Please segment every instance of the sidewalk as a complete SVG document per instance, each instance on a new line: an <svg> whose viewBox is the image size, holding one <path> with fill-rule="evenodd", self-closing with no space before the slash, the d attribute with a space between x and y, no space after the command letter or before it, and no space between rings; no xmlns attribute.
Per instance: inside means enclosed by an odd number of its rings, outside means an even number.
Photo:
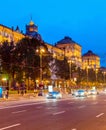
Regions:
<svg viewBox="0 0 106 130"><path fill-rule="evenodd" d="M44 96L36 96L32 93L26 93L28 94L24 94L23 96L20 94L9 94L9 95L8 99L4 97L0 98L0 102L14 101L25 100L31 100L35 99L38 100L42 100L46 99L46 98L45 94ZM73 96L70 94L63 94L63 99L66 98L70 98Z"/></svg>
<svg viewBox="0 0 106 130"><path fill-rule="evenodd" d="M8 99L4 97L0 98L0 102L1 102L4 101L2 102L7 101L12 101L25 100L38 99L44 99L46 97L44 96L36 96L32 93L26 93L28 94L24 94L23 96L20 94L9 94L9 95Z"/></svg>

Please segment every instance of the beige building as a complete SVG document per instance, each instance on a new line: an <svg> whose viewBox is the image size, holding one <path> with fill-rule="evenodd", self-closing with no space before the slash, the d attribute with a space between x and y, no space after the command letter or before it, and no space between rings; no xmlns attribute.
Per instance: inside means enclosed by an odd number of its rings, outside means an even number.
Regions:
<svg viewBox="0 0 106 130"><path fill-rule="evenodd" d="M65 55L70 62L74 62L75 63L77 67L81 67L82 63L82 58L81 60L82 56L81 58L82 53L81 55L82 48L79 44L74 41L69 37L63 37L65 38L61 40L56 43L56 47L61 48L59 49L63 50L64 57Z"/></svg>
<svg viewBox="0 0 106 130"><path fill-rule="evenodd" d="M82 56L82 68L85 69L89 69L87 68L91 69L89 68L95 69L95 70L100 68L100 57L92 52L90 49L89 51Z"/></svg>
<svg viewBox="0 0 106 130"><path fill-rule="evenodd" d="M67 58L70 63L74 62L77 66L82 68L84 69L89 66L91 68L96 68L94 67L99 68L100 66L100 57L95 54L91 51L89 51L85 54L82 57L82 48L79 44L74 41L69 37L64 37L64 38L56 43L55 46L51 45L47 43L45 43L47 46L50 53L53 53L53 57L57 57L56 58L61 60L65 57L63 56L67 57ZM25 36L37 38L38 40L42 40L42 38L40 34L38 32L38 27L34 24L35 23L31 20L27 26L26 24L26 32L25 34L21 33L18 27L14 30L13 28L10 28L1 24L0 25L0 42L1 44L5 41L11 42L12 41L16 43L18 41L25 37Z"/></svg>
<svg viewBox="0 0 106 130"><path fill-rule="evenodd" d="M4 43L2 42L7 41L9 42L14 41L15 43L25 37L24 34L23 34L20 32L18 26L15 31L14 29L13 31L13 29L6 26L0 24L0 43Z"/></svg>

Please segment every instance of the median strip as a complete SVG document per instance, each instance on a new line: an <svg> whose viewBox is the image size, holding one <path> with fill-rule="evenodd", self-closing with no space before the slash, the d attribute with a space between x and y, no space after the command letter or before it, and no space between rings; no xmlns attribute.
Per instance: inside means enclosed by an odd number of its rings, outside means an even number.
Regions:
<svg viewBox="0 0 106 130"><path fill-rule="evenodd" d="M0 130L3 130L15 127L21 125L19 122L18 124L14 124L6 127L0 128Z"/></svg>

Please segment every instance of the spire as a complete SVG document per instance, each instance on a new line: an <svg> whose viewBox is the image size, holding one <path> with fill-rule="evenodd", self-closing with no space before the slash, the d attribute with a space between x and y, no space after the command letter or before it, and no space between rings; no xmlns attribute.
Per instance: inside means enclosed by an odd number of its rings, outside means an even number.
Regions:
<svg viewBox="0 0 106 130"><path fill-rule="evenodd" d="M16 28L17 33L18 32L20 32L20 30L18 26Z"/></svg>
<svg viewBox="0 0 106 130"><path fill-rule="evenodd" d="M32 20L32 14L30 17L31 19L29 25L34 25L34 22Z"/></svg>

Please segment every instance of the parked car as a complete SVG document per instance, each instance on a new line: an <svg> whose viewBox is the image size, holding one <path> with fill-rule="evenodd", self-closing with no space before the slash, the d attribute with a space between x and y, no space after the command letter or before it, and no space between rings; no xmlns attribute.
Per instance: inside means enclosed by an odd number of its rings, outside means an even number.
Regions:
<svg viewBox="0 0 106 130"><path fill-rule="evenodd" d="M62 98L62 94L61 93L57 91L52 91L54 92L48 92L46 96L48 99L57 99Z"/></svg>

